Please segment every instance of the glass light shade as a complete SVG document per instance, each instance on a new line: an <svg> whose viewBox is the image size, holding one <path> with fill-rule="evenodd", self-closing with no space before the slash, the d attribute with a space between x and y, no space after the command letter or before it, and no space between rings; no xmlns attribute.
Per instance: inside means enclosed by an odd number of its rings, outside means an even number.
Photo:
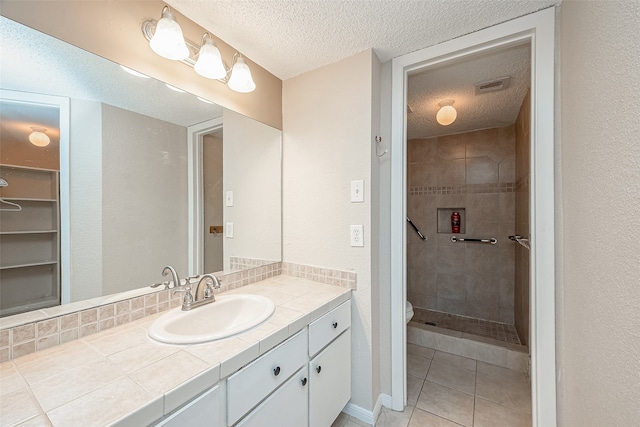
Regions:
<svg viewBox="0 0 640 427"><path fill-rule="evenodd" d="M223 79L227 73L222 60L220 52L214 42L208 37L202 45L199 52L198 59L193 69L200 75L206 78L213 79Z"/></svg>
<svg viewBox="0 0 640 427"><path fill-rule="evenodd" d="M162 11L162 17L156 25L155 33L150 41L150 46L154 52L165 58L173 60L183 60L189 57L189 51L185 43L182 31L179 25L167 7Z"/></svg>
<svg viewBox="0 0 640 427"><path fill-rule="evenodd" d="M229 88L237 92L246 93L254 91L256 86L252 78L250 70L243 57L239 57L233 66L228 84Z"/></svg>
<svg viewBox="0 0 640 427"><path fill-rule="evenodd" d="M50 138L43 132L47 129L36 128L32 128L33 132L29 136L29 141L34 145L40 147L44 147L50 144Z"/></svg>
<svg viewBox="0 0 640 427"><path fill-rule="evenodd" d="M436 119L439 124L445 126L449 125L455 121L457 117L457 112L452 105L445 105L441 107L436 116Z"/></svg>

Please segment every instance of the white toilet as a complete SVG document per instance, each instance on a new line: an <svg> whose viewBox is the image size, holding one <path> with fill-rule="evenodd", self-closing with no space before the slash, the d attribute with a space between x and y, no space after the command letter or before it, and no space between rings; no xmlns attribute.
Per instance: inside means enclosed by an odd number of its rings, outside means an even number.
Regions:
<svg viewBox="0 0 640 427"><path fill-rule="evenodd" d="M405 311L406 315L406 324L407 322L407 325L414 315L413 307L411 303L407 300L406 303L406 307Z"/></svg>

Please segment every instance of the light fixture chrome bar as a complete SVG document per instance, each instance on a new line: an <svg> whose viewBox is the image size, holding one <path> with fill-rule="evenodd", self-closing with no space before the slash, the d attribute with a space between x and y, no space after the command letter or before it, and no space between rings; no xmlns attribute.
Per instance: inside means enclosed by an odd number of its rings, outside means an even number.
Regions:
<svg viewBox="0 0 640 427"><path fill-rule="evenodd" d="M455 236L451 236L451 240L453 243L460 242L481 243L485 243L494 245L498 243L498 240L495 238L484 239L472 238L460 238Z"/></svg>
<svg viewBox="0 0 640 427"><path fill-rule="evenodd" d="M185 38L184 40L189 50L189 57L183 60L178 61L193 68L196 64L198 53L200 49L200 45L198 45L190 40ZM142 34L149 43L155 32L157 21L153 19L147 19L142 22L141 26ZM222 79L216 79L226 84L228 82L231 69L227 64L223 62L224 67L228 74Z"/></svg>

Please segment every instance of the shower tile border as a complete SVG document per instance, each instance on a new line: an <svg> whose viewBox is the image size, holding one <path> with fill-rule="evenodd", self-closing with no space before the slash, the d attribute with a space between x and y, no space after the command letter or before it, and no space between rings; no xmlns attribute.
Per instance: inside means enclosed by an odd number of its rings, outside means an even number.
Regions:
<svg viewBox="0 0 640 427"><path fill-rule="evenodd" d="M451 186L414 186L408 188L408 194L412 196L448 195L456 195L485 194L512 193L516 191L517 185L513 182L509 182L507 183L475 184L467 184Z"/></svg>

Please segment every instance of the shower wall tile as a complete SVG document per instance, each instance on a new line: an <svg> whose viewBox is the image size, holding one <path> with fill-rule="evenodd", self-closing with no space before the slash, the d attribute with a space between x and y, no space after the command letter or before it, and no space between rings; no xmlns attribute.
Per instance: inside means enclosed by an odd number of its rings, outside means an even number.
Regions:
<svg viewBox="0 0 640 427"><path fill-rule="evenodd" d="M407 228L407 297L415 306L494 321L507 321L512 325L514 317L515 250L507 236L515 233L518 202L516 177L517 171L515 131L516 125L448 136L408 141L408 170L409 192L407 198L407 214L428 238L426 242L420 240L411 228ZM465 208L465 234L461 237L498 238L498 245L451 243L451 233L437 233L437 208ZM437 171L437 179L434 183L434 171Z"/></svg>
<svg viewBox="0 0 640 427"><path fill-rule="evenodd" d="M466 184L483 184L498 183L498 163L497 163L487 156L482 157L472 158L466 158ZM458 183L450 184L448 185L453 185Z"/></svg>

